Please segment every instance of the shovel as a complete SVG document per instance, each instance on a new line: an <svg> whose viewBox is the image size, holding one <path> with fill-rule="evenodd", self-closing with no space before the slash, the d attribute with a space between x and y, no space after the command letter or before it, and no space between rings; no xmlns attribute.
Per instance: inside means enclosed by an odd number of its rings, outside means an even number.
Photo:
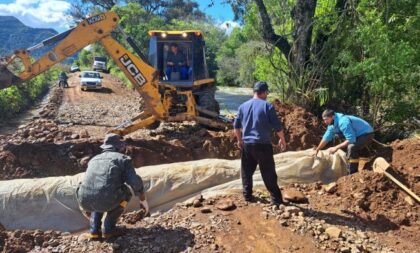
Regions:
<svg viewBox="0 0 420 253"><path fill-rule="evenodd" d="M380 157L378 157L374 162L373 166L373 170L374 172L384 174L396 184L411 197L419 203L420 203L420 197L418 196L406 186L393 176L390 172L392 169L390 165L384 158Z"/></svg>

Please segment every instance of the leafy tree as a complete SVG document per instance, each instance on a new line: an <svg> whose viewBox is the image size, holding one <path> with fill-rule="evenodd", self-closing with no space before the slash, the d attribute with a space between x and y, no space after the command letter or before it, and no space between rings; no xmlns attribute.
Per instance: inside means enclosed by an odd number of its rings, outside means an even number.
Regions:
<svg viewBox="0 0 420 253"><path fill-rule="evenodd" d="M92 66L93 62L92 60L93 58L92 51L90 50L83 49L79 54L77 59L76 62L79 67L88 67Z"/></svg>
<svg viewBox="0 0 420 253"><path fill-rule="evenodd" d="M157 16L164 19L167 23L175 19L202 20L206 18L206 15L199 9L199 5L196 1L190 0L77 0L72 2L72 7L69 13L71 16L77 20L81 20L90 14L111 10L114 6L123 6L126 4L136 4L144 10L145 19L152 16Z"/></svg>
<svg viewBox="0 0 420 253"><path fill-rule="evenodd" d="M240 86L239 73L240 65L240 61L236 53L238 48L247 41L240 28L234 28L229 36L219 47L216 58L218 67L217 78L218 83L223 85L234 86Z"/></svg>
<svg viewBox="0 0 420 253"><path fill-rule="evenodd" d="M338 46L330 53L335 56L332 72L336 77L335 82L328 82L330 90L341 91L333 94L333 101L346 99L346 103L353 103L360 106L352 108L355 113L364 115L370 119L378 129L385 130L391 126L393 122L399 122L398 127L409 125L416 129L415 118L420 110L419 103L418 85L420 81L419 66L420 54L413 39L418 33L415 28L416 23L415 12L407 7L416 5L415 1L403 1L397 5L393 3L385 9L381 8L382 2L361 1L356 10L358 15L346 24L346 30L338 34L334 40ZM405 135L406 131L400 128L399 132Z"/></svg>

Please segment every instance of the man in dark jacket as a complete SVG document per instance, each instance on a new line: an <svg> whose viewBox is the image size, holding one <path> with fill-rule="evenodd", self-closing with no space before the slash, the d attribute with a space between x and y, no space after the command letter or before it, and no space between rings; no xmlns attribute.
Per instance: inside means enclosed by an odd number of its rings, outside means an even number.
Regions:
<svg viewBox="0 0 420 253"><path fill-rule="evenodd" d="M170 50L168 53L166 64L167 64L166 73L168 80L171 80L171 76L172 72L179 72L180 74L180 79L183 80L187 80L188 78L188 71L186 59L185 55L180 51L178 46L175 42L170 45Z"/></svg>
<svg viewBox="0 0 420 253"><path fill-rule="evenodd" d="M103 236L106 238L121 235L121 231L116 228L117 221L133 194L139 197L141 205L148 213L148 206L144 192L143 183L141 179L136 173L132 164L131 158L118 152L125 147L120 136L115 134L107 134L102 146L104 152L94 157L89 161L87 170L84 178L81 184L77 190L77 197L79 204L84 211L91 213L90 218L90 239L100 239L102 235L101 228L102 218L105 212Z"/></svg>
<svg viewBox="0 0 420 253"><path fill-rule="evenodd" d="M59 87L67 87L68 89L68 81L67 83L68 77L64 71L62 71L59 76Z"/></svg>
<svg viewBox="0 0 420 253"><path fill-rule="evenodd" d="M253 201L252 193L253 183L252 178L258 164L259 166L262 178L267 189L271 195L272 204L277 206L282 203L282 198L280 190L277 183L277 177L275 169L275 164L273 156L273 151L271 141L271 136L273 129L279 137L279 144L283 152L286 148L286 143L283 128L277 116L273 105L266 101L268 94L268 86L266 82L257 82L254 87L254 97L240 106L237 116L234 122L235 134L238 140L238 144L241 148L241 175L243 186L243 193L246 201Z"/></svg>

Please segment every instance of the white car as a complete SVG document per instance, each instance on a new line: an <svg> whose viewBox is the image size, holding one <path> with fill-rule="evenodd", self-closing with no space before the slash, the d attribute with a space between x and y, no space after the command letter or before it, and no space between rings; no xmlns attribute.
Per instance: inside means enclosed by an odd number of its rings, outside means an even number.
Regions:
<svg viewBox="0 0 420 253"><path fill-rule="evenodd" d="M79 66L75 65L72 65L70 68L70 72L72 73L77 72L81 71L80 70Z"/></svg>
<svg viewBox="0 0 420 253"><path fill-rule="evenodd" d="M99 72L93 71L83 71L79 76L81 79L81 88L82 92L84 90L94 89L98 90L102 89L102 77Z"/></svg>

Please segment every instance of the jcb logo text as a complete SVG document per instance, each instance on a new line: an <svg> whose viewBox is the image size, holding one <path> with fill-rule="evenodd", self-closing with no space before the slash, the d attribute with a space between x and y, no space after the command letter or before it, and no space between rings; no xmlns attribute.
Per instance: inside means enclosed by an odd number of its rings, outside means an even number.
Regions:
<svg viewBox="0 0 420 253"><path fill-rule="evenodd" d="M134 65L132 61L127 54L126 54L121 57L120 56L120 61L124 66L130 74L135 80L139 86L143 86L146 82L146 80L142 74L137 67L137 66Z"/></svg>

